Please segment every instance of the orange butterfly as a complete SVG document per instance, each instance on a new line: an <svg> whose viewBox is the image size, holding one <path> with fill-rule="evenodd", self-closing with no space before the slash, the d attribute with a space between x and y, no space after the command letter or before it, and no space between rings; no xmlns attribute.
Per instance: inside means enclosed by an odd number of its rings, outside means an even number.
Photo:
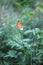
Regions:
<svg viewBox="0 0 43 65"><path fill-rule="evenodd" d="M18 29L23 30L23 26L21 21L19 19L16 26L18 27L16 28L20 28Z"/></svg>

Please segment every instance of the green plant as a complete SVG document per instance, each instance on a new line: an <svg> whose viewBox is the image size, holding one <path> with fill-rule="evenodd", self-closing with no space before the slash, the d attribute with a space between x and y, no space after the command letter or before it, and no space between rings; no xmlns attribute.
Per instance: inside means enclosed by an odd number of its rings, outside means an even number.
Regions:
<svg viewBox="0 0 43 65"><path fill-rule="evenodd" d="M43 52L43 46L42 48L43 44L41 42L43 41L41 41L43 38L42 36L41 38L43 31L41 31L41 30L37 28L30 30L29 29L27 30L21 31L15 27L16 28L12 28L10 24L10 26L7 25L6 28L0 27L0 64L3 65L27 65L31 64L29 65L34 64L31 62L35 61L36 63L36 61L41 62L42 57L43 53L42 50ZM27 36L28 36L28 37L27 38Z"/></svg>
<svg viewBox="0 0 43 65"><path fill-rule="evenodd" d="M4 1L2 0L0 3L1 3L0 6L1 4L0 8L3 4L6 8L6 6L12 6L12 5L16 7L17 8L19 8L19 6L24 8L22 9L21 7L18 13L18 14L19 15L15 14L19 17L15 19L16 15L14 18L14 15L13 17L14 11L12 15L11 11L14 9L11 7L10 12L10 14L6 9L5 7L5 11L3 7L2 10L0 9L1 12L0 13L1 18L0 19L1 19L0 22L0 65L41 65L43 62L43 9L40 7L36 7L36 8L34 11L33 8L30 8L29 5L31 6L34 6L32 5L36 6L33 4L34 2L33 1L35 0L24 0L20 1L10 0L6 0L6 2L4 2L5 0ZM18 18L22 21L23 25L23 30L19 30L16 26L14 26L16 22L18 19ZM31 4L28 5L29 2ZM3 14L4 12L4 16ZM7 17L8 15L8 19Z"/></svg>

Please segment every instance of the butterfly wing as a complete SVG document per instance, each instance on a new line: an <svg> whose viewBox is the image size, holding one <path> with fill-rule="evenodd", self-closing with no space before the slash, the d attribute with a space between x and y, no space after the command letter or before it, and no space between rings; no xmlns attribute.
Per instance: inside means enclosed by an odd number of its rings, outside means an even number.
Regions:
<svg viewBox="0 0 43 65"><path fill-rule="evenodd" d="M16 26L18 27L16 28L20 28L18 29L23 30L23 26L21 21L19 19Z"/></svg>
<svg viewBox="0 0 43 65"><path fill-rule="evenodd" d="M17 25L18 28L22 28L22 24L20 20L18 20Z"/></svg>

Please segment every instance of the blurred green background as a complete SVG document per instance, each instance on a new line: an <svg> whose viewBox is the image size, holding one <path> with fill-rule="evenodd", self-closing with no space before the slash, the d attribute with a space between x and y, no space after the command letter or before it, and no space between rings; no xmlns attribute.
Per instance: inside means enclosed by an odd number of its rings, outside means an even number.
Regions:
<svg viewBox="0 0 43 65"><path fill-rule="evenodd" d="M43 0L0 0L0 65L43 65ZM23 30L21 30L15 26L17 23L19 19L22 23L23 25Z"/></svg>

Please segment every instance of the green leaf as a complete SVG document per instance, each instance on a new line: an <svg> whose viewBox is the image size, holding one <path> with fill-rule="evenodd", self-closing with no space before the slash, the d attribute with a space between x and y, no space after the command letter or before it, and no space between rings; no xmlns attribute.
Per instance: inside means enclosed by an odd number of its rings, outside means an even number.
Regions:
<svg viewBox="0 0 43 65"><path fill-rule="evenodd" d="M17 54L16 56L17 51L11 50L10 50L6 53L8 54L4 57L12 57L10 58L14 57L17 58Z"/></svg>

